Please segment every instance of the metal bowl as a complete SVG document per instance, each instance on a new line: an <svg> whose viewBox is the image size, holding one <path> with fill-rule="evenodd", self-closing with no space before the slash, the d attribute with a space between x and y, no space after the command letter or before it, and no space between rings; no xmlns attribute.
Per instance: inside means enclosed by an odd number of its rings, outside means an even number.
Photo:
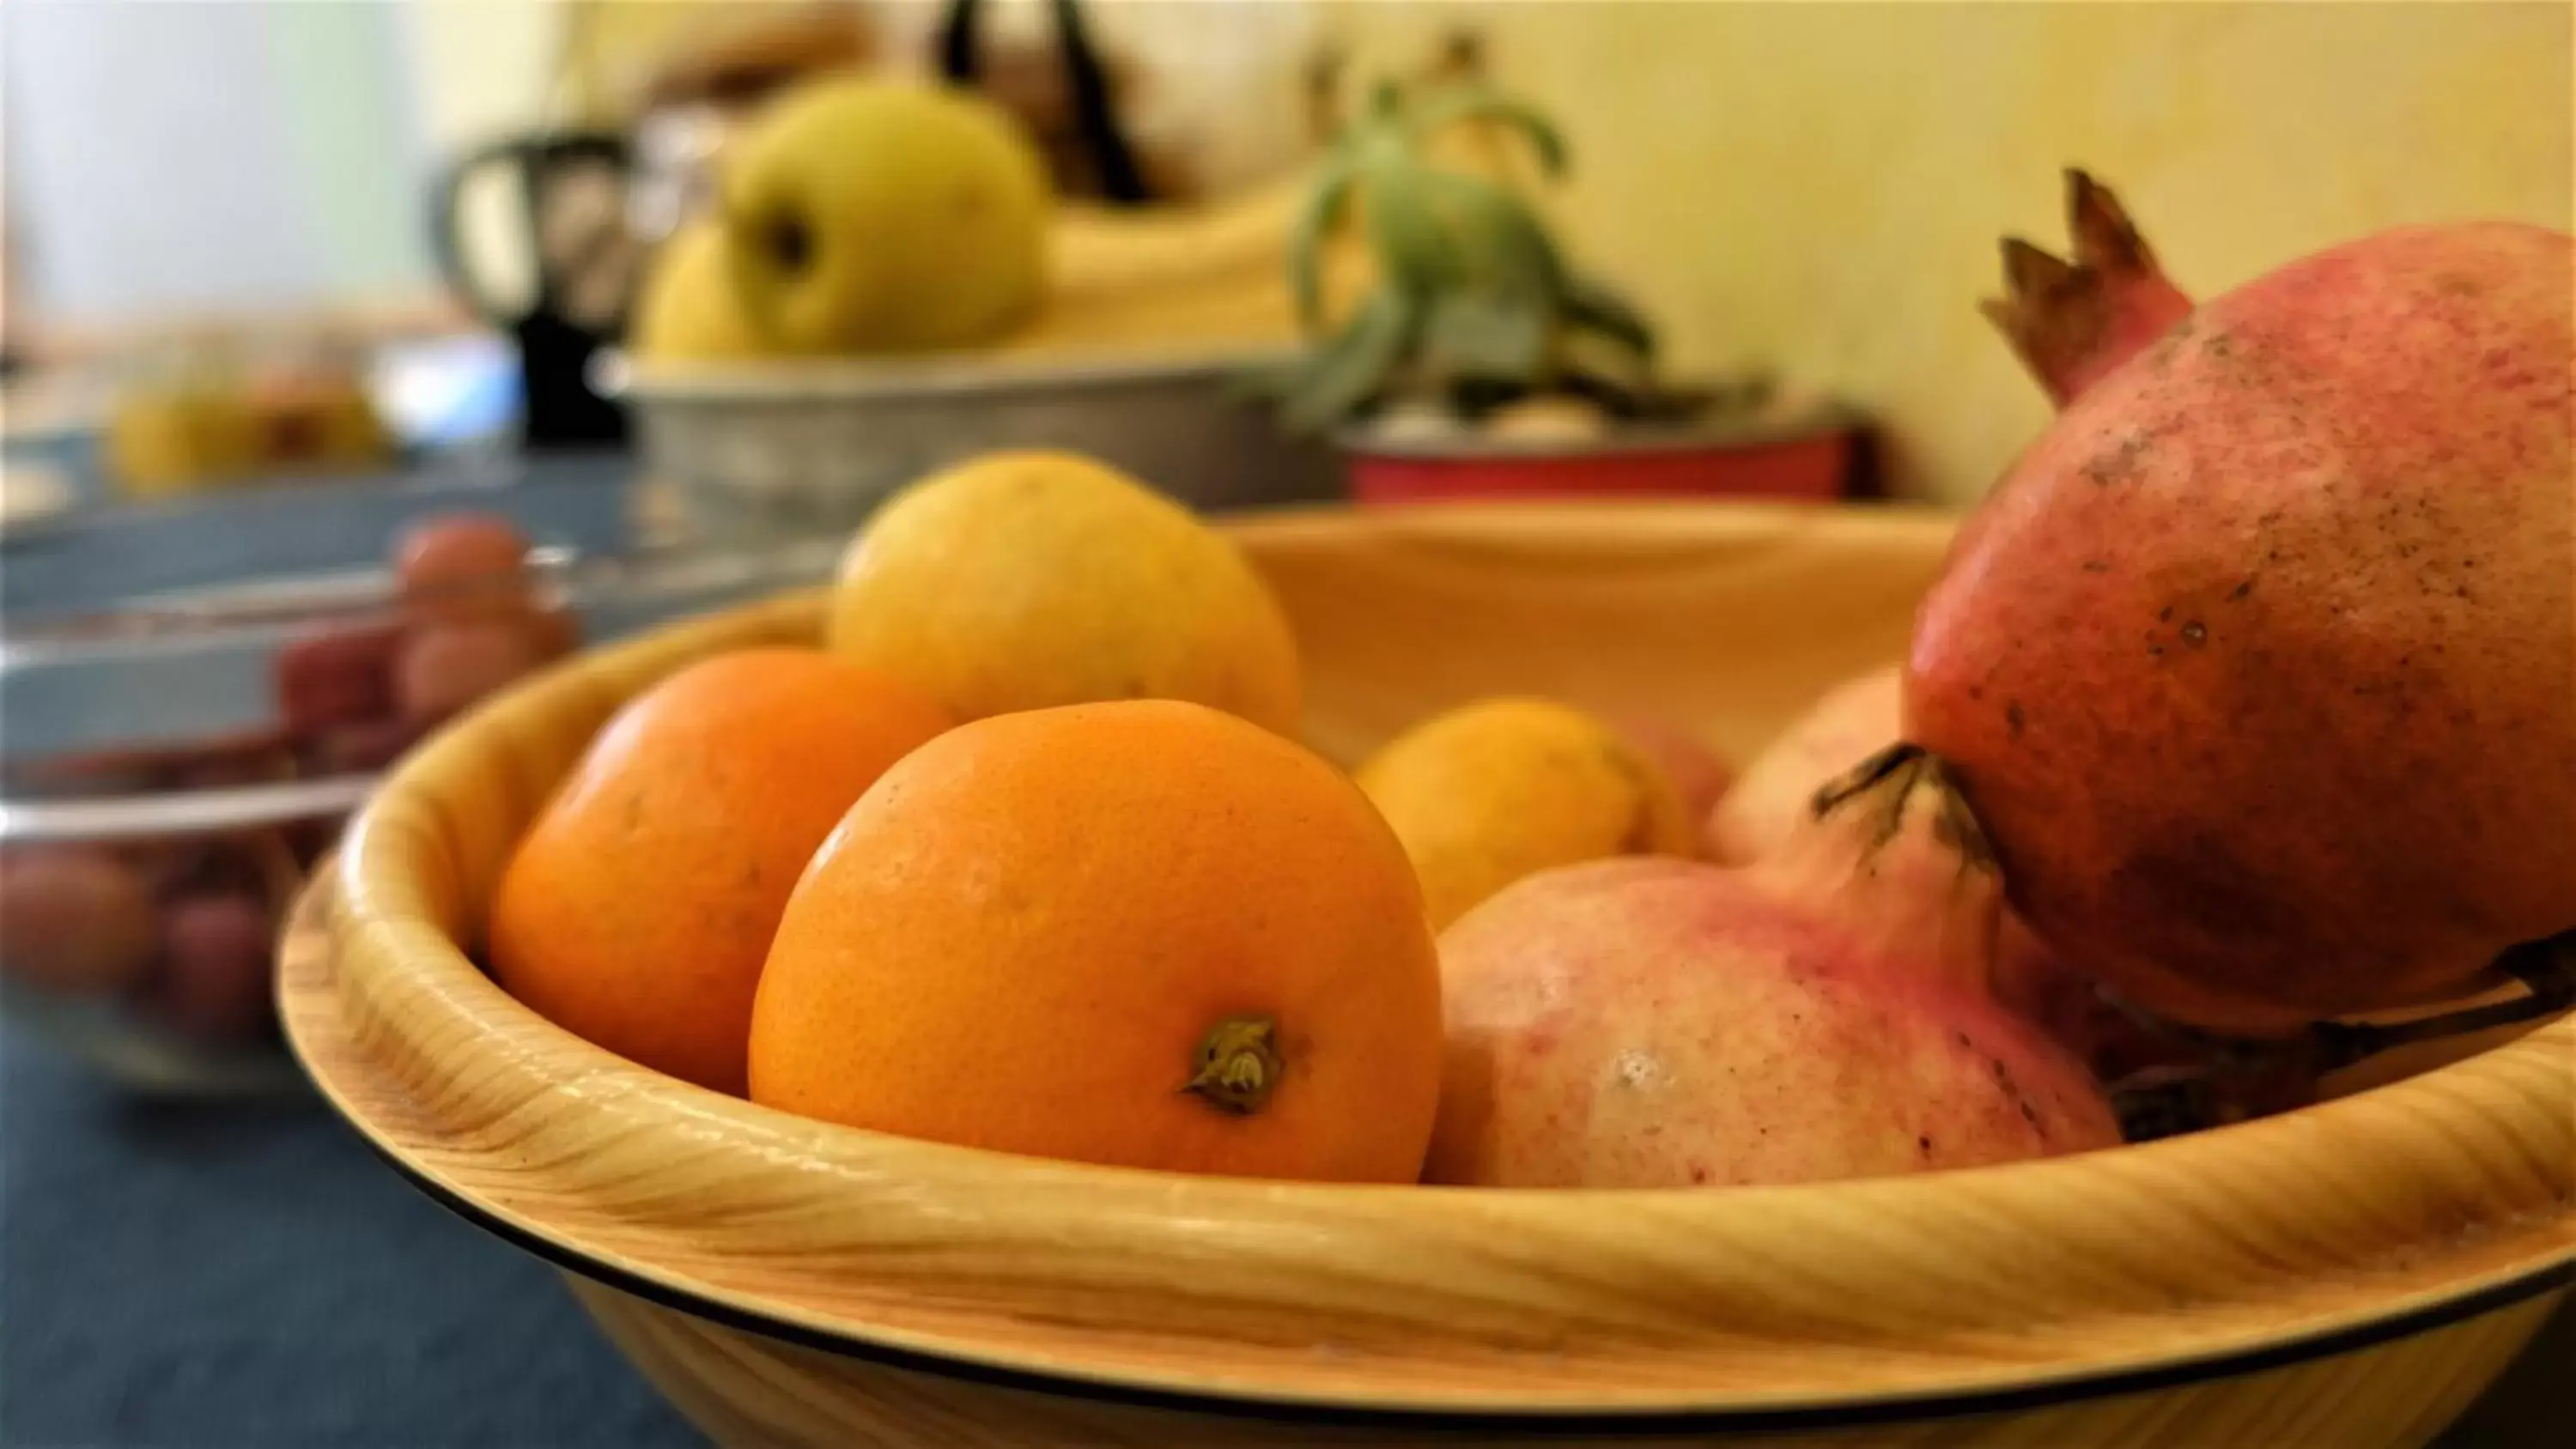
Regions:
<svg viewBox="0 0 2576 1449"><path fill-rule="evenodd" d="M951 356L912 360L790 360L682 366L606 355L596 380L602 392L631 404L647 477L671 489L693 534L731 543L849 531L894 488L940 466L992 449L1032 447L1078 451L1118 467L1200 510L1210 512L1338 498L1343 490L1342 460L1327 440L1289 437L1240 385L1249 371L1281 360L1271 352L1233 350L1066 358Z"/></svg>

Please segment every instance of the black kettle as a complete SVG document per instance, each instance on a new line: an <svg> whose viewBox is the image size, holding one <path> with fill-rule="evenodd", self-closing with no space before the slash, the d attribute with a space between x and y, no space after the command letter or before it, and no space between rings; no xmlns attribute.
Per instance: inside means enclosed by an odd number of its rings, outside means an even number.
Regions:
<svg viewBox="0 0 2576 1449"><path fill-rule="evenodd" d="M433 245L445 281L477 316L513 338L519 352L523 400L521 443L530 451L621 446L629 435L625 413L591 385L592 359L621 335L648 249L628 223L627 194L635 160L622 135L595 131L569 131L505 138L467 153L442 172L432 191ZM516 298L486 256L477 256L466 225L466 197L471 189L497 182L515 203L515 238L528 284Z"/></svg>

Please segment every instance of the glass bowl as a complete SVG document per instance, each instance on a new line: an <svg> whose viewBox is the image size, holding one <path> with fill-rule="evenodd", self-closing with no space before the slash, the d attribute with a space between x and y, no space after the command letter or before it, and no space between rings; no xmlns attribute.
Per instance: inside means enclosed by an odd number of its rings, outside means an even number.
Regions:
<svg viewBox="0 0 2576 1449"><path fill-rule="evenodd" d="M112 608L38 620L0 633L0 1011L138 1094L197 1096L271 1095L301 1090L302 1078L282 1049L273 1006L274 943L288 905L391 761L466 705L574 649L748 597L828 579L842 540L833 538L746 554L667 549L589 558L558 547L527 551L508 628L486 627L495 596L487 584L405 592L392 569L358 569L136 599ZM493 652L453 648L459 616L484 640L519 629L534 643Z"/></svg>

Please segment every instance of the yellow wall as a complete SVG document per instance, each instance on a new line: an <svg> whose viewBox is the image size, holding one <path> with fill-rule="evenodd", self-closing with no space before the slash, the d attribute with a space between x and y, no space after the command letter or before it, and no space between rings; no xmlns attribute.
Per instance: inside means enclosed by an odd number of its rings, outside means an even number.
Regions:
<svg viewBox="0 0 2576 1449"><path fill-rule="evenodd" d="M1330 6L1332 30L1354 43L1360 70L1416 63L1442 27L1468 20L1484 30L1498 77L1537 98L1567 129L1577 173L1559 209L1578 250L1656 309L1684 366L1765 365L1878 410L1889 426L1899 490L1963 501L1975 497L2046 418L2044 404L1973 307L1998 281L1995 238L2009 228L2061 250L2059 167L2080 163L2117 189L2185 289L2208 296L2312 248L2393 223L2492 214L2568 227L2571 204L2570 8L2564 4L1722 4L1718 2L1467 4Z"/></svg>

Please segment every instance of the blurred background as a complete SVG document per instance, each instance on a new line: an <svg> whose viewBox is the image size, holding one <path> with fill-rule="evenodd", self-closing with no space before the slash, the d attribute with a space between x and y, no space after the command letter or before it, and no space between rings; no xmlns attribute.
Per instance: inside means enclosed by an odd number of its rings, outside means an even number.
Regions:
<svg viewBox="0 0 2576 1449"><path fill-rule="evenodd" d="M460 1226L380 1167L305 1094L266 1017L269 935L372 775L450 712L567 647L820 575L883 490L949 456L1004 443L1083 447L1206 509L1620 491L1948 509L1972 503L2047 416L2047 403L1975 305L2001 288L2000 236L2064 248L2064 167L2112 183L2181 287L2205 297L2327 242L2406 222L2498 216L2566 228L2571 214L2571 10L2566 4L1780 4L1303 0L389 0L373 4L7 0L0 25L0 848L9 866L0 1111L0 1442L31 1445L691 1443L688 1432L597 1339L542 1267ZM1426 158L1494 185L1484 237L1533 225L1598 288L1457 332L1450 354L1353 359L1354 298L1401 259L1350 233L1302 242L1292 223L1384 83L1409 96L1499 92L1545 119L1568 157L1553 179L1511 127L1467 127ZM818 256L906 253L908 188L974 170L909 119L763 129L791 100L851 76L972 90L1043 167L1042 282L989 325L906 321L852 304L815 323L794 289ZM481 549L539 574L561 634L470 647L403 623L398 590ZM2576 1351L2563 1326L2453 1439L2536 1444L2534 1362ZM1626 360L1570 384L1512 361L1522 326L1597 332ZM917 282L963 317L1009 282L991 269ZM1312 267L1328 321L1302 317L1293 281Z"/></svg>
<svg viewBox="0 0 2576 1449"><path fill-rule="evenodd" d="M1976 495L2042 410L1967 304L1991 276L1998 232L2055 233L2057 167L2080 163L2114 179L2136 214L2162 220L2167 265L2188 287L2218 289L2318 240L2411 220L2485 213L2548 222L2569 209L2566 16L2561 5L1626 5L1134 0L1085 8L1120 89L1120 113L1174 201L1257 188L1307 159L1316 66L1358 77L1428 64L1466 35L1496 76L1550 110L1577 161L1555 204L1569 239L1664 320L1674 358L1687 366L1756 366L1863 401L1888 425L1898 489L1954 501ZM937 68L938 0L795 7L632 0L357 4L61 5L14 5L8 50L10 355L19 368L97 362L205 325L311 326L407 357L477 330L443 282L423 200L438 169L493 139L555 130L621 135L656 181L687 163L710 95L748 95L795 67ZM1001 84L1034 121L1064 110L1045 0L993 0L984 34ZM527 285L526 221L490 186L471 196L463 229L498 292ZM459 431L483 425L508 397L464 403L420 384L400 398L405 425ZM732 32L740 56L710 58L692 40ZM744 11L782 11L764 37Z"/></svg>

